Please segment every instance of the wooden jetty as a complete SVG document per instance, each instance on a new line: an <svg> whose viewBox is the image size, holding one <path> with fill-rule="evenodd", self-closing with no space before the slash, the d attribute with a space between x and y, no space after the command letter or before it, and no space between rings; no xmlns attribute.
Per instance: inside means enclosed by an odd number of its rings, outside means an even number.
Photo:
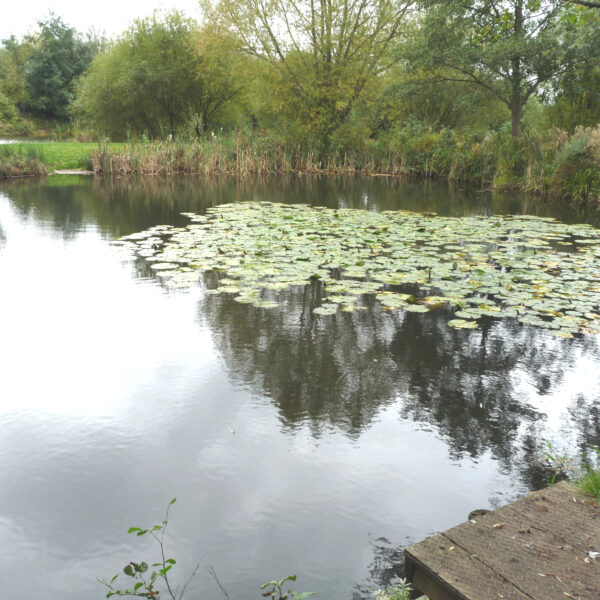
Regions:
<svg viewBox="0 0 600 600"><path fill-rule="evenodd" d="M462 524L407 548L405 552L407 578L418 591L434 600L600 600L600 507L570 484L564 482L538 492L534 492L497 510L474 518Z"/></svg>

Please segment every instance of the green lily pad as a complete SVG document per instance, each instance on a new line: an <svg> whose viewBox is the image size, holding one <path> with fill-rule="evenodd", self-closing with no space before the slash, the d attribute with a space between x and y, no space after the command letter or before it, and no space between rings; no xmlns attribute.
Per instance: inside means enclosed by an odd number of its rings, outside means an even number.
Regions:
<svg viewBox="0 0 600 600"><path fill-rule="evenodd" d="M313 313L320 315L332 315L336 313L338 308L337 305L323 305L314 309L313 308Z"/></svg>
<svg viewBox="0 0 600 600"><path fill-rule="evenodd" d="M478 328L479 324L475 321L470 321L462 319L453 319L448 322L448 326L458 329L473 329Z"/></svg>
<svg viewBox="0 0 600 600"><path fill-rule="evenodd" d="M206 216L186 213L192 222L186 227L157 226L122 238L117 244L147 261L168 288L184 288L197 284L199 272L208 271L224 274L215 293L238 294L234 300L265 308L275 307L275 300L262 300L264 290L280 291L293 286L320 285L330 301L314 310L316 314L334 314L340 306L346 312L365 309L354 306L361 296L374 294L384 309L423 312L448 306L459 309L452 321L472 323L481 316L518 319L522 323L569 335L594 332L600 328L600 231L588 225L567 225L553 219L532 216L448 217L405 211L372 212L363 210L315 208L305 205L250 202L223 205L208 209ZM406 286L419 291L409 294L392 286Z"/></svg>

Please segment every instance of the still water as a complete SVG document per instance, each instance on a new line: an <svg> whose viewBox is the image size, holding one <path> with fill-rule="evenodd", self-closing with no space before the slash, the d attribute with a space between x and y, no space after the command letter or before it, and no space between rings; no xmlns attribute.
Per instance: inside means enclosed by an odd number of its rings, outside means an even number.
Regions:
<svg viewBox="0 0 600 600"><path fill-rule="evenodd" d="M312 287L289 292L282 309L263 311L222 296L204 295L202 285L185 292L166 291L142 261L122 258L108 242L156 224L188 224L181 211L202 211L215 204L253 199L378 210L407 209L458 215L524 212L597 225L598 215L565 210L514 196L500 196L385 178L357 179L198 180L192 178L114 182L75 176L56 176L45 180L0 183L0 562L3 574L2 599L89 600L105 597L96 576L111 577L128 562L159 559L151 541L126 534L128 526L147 526L161 521L168 501L177 496L170 520L166 552L177 559L172 580L183 581L196 564L213 566L232 600L260 598L259 585L296 572L298 591L317 591L324 600L348 600L364 596L401 572L403 547L462 521L472 509L498 506L546 483L548 475L540 461L546 439L577 457L587 443L600 443L600 350L596 337L562 340L512 321L483 320L480 331L456 331L446 326L447 315L386 313L374 302L368 311L326 319L311 318ZM201 568L189 589L188 598L222 598L208 572Z"/></svg>

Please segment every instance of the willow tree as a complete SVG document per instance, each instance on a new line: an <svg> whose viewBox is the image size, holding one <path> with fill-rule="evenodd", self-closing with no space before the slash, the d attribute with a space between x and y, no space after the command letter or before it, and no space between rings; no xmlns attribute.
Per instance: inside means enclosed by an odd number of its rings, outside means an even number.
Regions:
<svg viewBox="0 0 600 600"><path fill-rule="evenodd" d="M576 59L578 50L576 41L569 30L569 22L563 18L564 2L557 0L430 0L423 2L428 12L424 20L419 44L415 45L413 55L417 62L426 62L428 67L447 69L452 80L482 87L505 103L511 113L513 137L519 136L524 107L528 99L543 90L546 85Z"/></svg>
<svg viewBox="0 0 600 600"><path fill-rule="evenodd" d="M215 35L208 29L199 29L196 22L176 11L136 20L108 51L95 58L85 76L76 85L77 96L72 106L72 113L85 124L115 139L124 139L128 132L146 133L152 138L171 136L191 124L195 125L198 132L208 130L226 104L237 96L239 87L234 77L234 64L235 48L232 42Z"/></svg>
<svg viewBox="0 0 600 600"><path fill-rule="evenodd" d="M301 125L312 130L312 140L320 142L320 150L326 149L333 132L343 125L371 82L396 59L391 58L391 50L403 34L406 19L414 0L221 0L213 7L204 6L212 22L218 22L241 39L246 52L265 61L268 66L270 88L268 93L279 97L291 114L301 121Z"/></svg>

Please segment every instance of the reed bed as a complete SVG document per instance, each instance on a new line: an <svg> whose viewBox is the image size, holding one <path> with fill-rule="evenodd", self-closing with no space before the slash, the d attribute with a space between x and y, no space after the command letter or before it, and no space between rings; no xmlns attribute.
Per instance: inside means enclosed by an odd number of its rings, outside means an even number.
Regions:
<svg viewBox="0 0 600 600"><path fill-rule="evenodd" d="M321 173L345 175L412 175L475 183L492 190L513 190L559 198L581 204L600 204L600 127L577 130L571 137L561 130L524 133L518 140L505 133L489 133L484 136L461 134L451 130L436 132L405 128L380 139L367 141L362 148L350 152L332 149L324 157L311 149L302 147L290 148L264 135L241 132L194 141L131 142L121 147L101 147L91 155L92 168L98 174L121 176L140 174L166 175L175 173L257 175L297 173Z"/></svg>
<svg viewBox="0 0 600 600"><path fill-rule="evenodd" d="M0 146L0 178L47 175L48 171L41 148L37 147L23 147L19 145L8 144L4 144Z"/></svg>

